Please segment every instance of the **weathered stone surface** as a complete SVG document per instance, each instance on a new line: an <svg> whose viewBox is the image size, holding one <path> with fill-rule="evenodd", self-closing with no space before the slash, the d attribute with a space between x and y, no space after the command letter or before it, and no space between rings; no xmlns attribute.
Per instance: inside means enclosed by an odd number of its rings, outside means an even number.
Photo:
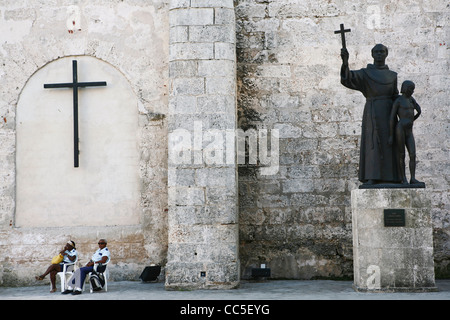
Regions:
<svg viewBox="0 0 450 320"><path fill-rule="evenodd" d="M173 34L171 38L170 71L171 88L169 115L169 183L168 192L169 214L168 251L165 285L168 290L210 288L233 288L239 284L238 230L237 207L237 176L234 152L234 135L236 120L236 77L236 66L234 54L229 54L235 43L235 31L234 16L224 9L232 7L232 1L192 1L183 5L182 9L171 9L170 14L171 30ZM227 134L230 130L232 134L232 144L228 145ZM221 44L216 53L215 49L217 44ZM185 153L186 157L180 156L180 152ZM173 3L172 8L177 6Z"/></svg>
<svg viewBox="0 0 450 320"><path fill-rule="evenodd" d="M132 1L65 1L59 2L49 1L37 2L36 1L3 1L0 5L0 31L4 36L0 48L0 250L0 286L35 284L34 276L48 267L51 258L70 239L76 242L80 255L80 263L85 264L97 247L98 237L108 238L108 246L112 253L111 270L111 279L137 279L145 266L151 263L165 265L167 242L167 127L165 117L168 107L168 71L167 58L169 54L168 1L159 1L147 3ZM43 227L20 228L16 227L16 130L17 126L16 109L23 89L33 74L48 64L62 57L74 57L78 56L100 60L116 69L134 97L129 111L136 124L133 134L136 139L134 144L138 151L135 174L138 180L136 204L133 215L136 219L127 221L125 216L119 226L106 226L108 222L96 227L85 226L87 221L76 223L69 217L64 226L57 227L51 220L43 221ZM45 219L46 209L36 205L33 213ZM80 73L78 81L95 81L87 73ZM49 118L40 124L44 127L57 119ZM71 80L71 71L69 67L67 81ZM64 207L64 198L58 198L62 204L61 211ZM69 104L71 109L71 97L69 93ZM66 145L73 145L70 139ZM105 192L103 198L111 195ZM91 195L93 202L97 197ZM47 79L46 84L53 80Z"/></svg>
<svg viewBox="0 0 450 320"><path fill-rule="evenodd" d="M371 2L266 0L178 0L136 1L132 0L20 1L4 0L0 5L0 97L0 285L34 284L30 271L46 267L50 257L68 237L79 243L84 259L89 257L99 236L108 238L114 255L111 277L118 279L137 279L144 266L154 262L165 266L167 262L169 224L214 225L239 224L239 255L242 277L249 277L252 268L264 263L271 268L273 278L348 278L353 277L350 192L357 187L358 147L364 98L358 93L350 93L339 85L340 39L333 33L343 21L352 31L347 38L351 68L360 68L371 62L370 49L380 41L389 47L388 65L399 74L399 82L408 79L416 83L415 97L422 107L422 115L415 125L418 164L417 177L425 182L430 192L436 277L450 277L449 248L448 115L448 11L444 1L410 2L379 0ZM57 58L80 55L94 57L115 67L127 79L137 101L140 197L138 211L140 225L93 228L76 227L18 229L15 225L16 195L16 110L22 89L35 72ZM236 122L239 129L279 130L279 167L271 174L263 174L257 158L243 161L239 169L239 194L231 192L236 186L212 186L203 169L215 166L223 170L217 181L222 181L222 174L235 163L227 135L230 127L235 133ZM171 283L193 278L209 286L209 276L229 271L231 283L235 281L239 263L231 262L230 268L205 263L191 268L193 274L172 274ZM169 133L177 129L192 128L199 122L207 139L199 139L199 130L186 130L190 143L177 155L179 159L189 161L168 169ZM187 201L185 206L168 206L169 195L177 203ZM207 269L205 277L199 277L197 271ZM237 85L237 95L233 88L233 79ZM219 129L221 136L209 129ZM236 99L239 118L235 115ZM195 185L200 177L203 185Z"/></svg>
<svg viewBox="0 0 450 320"><path fill-rule="evenodd" d="M359 153L359 144L364 96L339 86L341 38L333 33L343 21L352 31L346 34L351 68L360 69L373 62L369 52L376 43L383 43L390 49L386 64L398 73L399 83L406 79L416 81L415 99L422 105L422 114L414 126L417 150L417 178L425 182L431 197L436 275L449 277L449 212L448 149L449 131L445 129L449 122L448 95L443 87L448 81L448 41L444 41L449 15L441 1L429 1L425 3L377 0L368 2L279 0L275 1L236 0L238 103L239 124L243 127L280 129L280 168L276 175L260 176L258 166L248 166L239 168L240 206L240 255L244 277L250 274L250 269L263 263L272 268L272 277L309 279L314 277L345 278L353 277L350 193L360 185L357 180ZM273 222L273 216L278 216L278 224ZM405 39L412 39L406 45Z"/></svg>
<svg viewBox="0 0 450 320"><path fill-rule="evenodd" d="M423 189L387 189L369 190L352 190L352 219L353 241L354 275L354 286L357 291L427 291L436 290L433 254L433 244L430 191ZM405 226L385 226L384 217L384 209L405 209Z"/></svg>

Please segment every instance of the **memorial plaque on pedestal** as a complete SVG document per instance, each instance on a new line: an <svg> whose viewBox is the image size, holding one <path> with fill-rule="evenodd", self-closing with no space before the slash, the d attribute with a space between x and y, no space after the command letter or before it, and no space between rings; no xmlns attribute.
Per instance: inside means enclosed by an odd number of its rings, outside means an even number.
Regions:
<svg viewBox="0 0 450 320"><path fill-rule="evenodd" d="M404 227L405 225L405 209L384 209L384 226L387 227Z"/></svg>

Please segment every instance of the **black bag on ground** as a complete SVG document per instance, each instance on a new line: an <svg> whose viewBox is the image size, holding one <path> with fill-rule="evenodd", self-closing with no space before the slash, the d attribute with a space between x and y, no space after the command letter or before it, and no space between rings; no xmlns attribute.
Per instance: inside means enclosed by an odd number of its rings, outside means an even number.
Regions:
<svg viewBox="0 0 450 320"><path fill-rule="evenodd" d="M93 271L90 276L90 282L93 289L93 291L98 291L102 289L105 283L104 276L103 274L99 274L94 271Z"/></svg>
<svg viewBox="0 0 450 320"><path fill-rule="evenodd" d="M145 267L144 271L141 274L139 278L144 282L155 281L159 275L161 270L161 266L147 266L149 267Z"/></svg>

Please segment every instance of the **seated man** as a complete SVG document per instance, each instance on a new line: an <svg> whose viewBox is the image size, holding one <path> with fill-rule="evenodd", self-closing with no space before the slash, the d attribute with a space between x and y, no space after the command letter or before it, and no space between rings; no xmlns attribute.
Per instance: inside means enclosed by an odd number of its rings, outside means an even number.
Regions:
<svg viewBox="0 0 450 320"><path fill-rule="evenodd" d="M84 282L87 274L88 274L94 270L94 264L105 263L109 260L110 256L110 252L106 246L107 242L105 239L100 239L98 243L99 248L93 255L90 261L84 267L77 269L71 277L68 282L68 288L61 294L66 294L71 293L74 295L81 294Z"/></svg>

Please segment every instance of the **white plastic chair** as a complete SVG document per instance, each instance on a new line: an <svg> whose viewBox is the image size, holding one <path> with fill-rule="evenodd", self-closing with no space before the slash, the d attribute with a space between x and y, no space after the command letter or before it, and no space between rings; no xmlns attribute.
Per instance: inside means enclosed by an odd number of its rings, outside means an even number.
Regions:
<svg viewBox="0 0 450 320"><path fill-rule="evenodd" d="M69 263L64 263L63 265L63 269L62 271L57 273L57 276L59 276L61 283L61 291L62 293L65 289L66 285L66 279L67 279L71 278L70 277L76 269L77 265L78 257L77 255L75 259L73 262ZM70 275L66 278L66 274L68 274Z"/></svg>
<svg viewBox="0 0 450 320"><path fill-rule="evenodd" d="M107 291L107 284L109 276L109 270L108 266L107 266L110 261L110 258L108 258L108 259L104 264L103 262L102 266L105 266L105 270L102 272L97 272L97 270L98 264L94 264L94 271L95 271L99 274L103 274L104 279L105 283L103 287L104 290ZM93 288L90 279L92 272L90 272L87 277L90 287L90 293L93 293ZM84 287L83 288L84 290Z"/></svg>

